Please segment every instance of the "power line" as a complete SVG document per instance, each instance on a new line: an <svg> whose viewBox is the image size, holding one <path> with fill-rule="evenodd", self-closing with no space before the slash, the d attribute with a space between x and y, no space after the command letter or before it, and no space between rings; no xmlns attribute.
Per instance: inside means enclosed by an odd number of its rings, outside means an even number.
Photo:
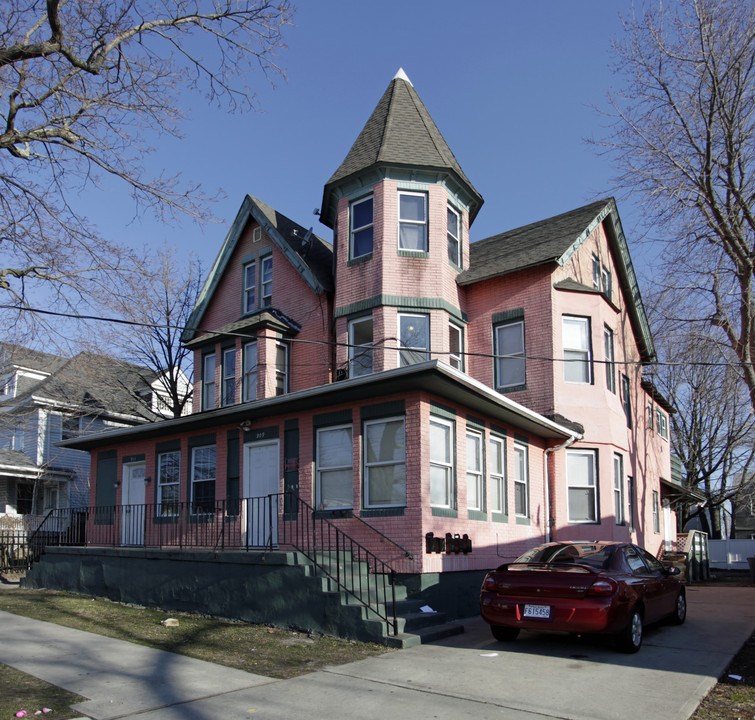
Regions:
<svg viewBox="0 0 755 720"><path fill-rule="evenodd" d="M182 332L188 328L176 325L130 320L119 318L71 313L35 308L0 304L0 309L29 312L77 320L86 320L111 323L150 329L164 329ZM680 367L690 366L703 367L726 367L755 366L755 363L746 363L738 361L734 363L706 361L688 361L682 362L657 360L650 363L642 361L620 360L601 360L590 358L589 362L596 365L626 366L647 366ZM503 355L466 351L452 354L468 357L478 357L495 360L504 359L517 359L558 363L575 363L584 361L570 359L531 355ZM287 338L285 342L350 348L369 347L377 349L378 345L368 346L325 340L310 340L295 338ZM220 332L216 329L192 328L194 332L235 337L243 339L256 339L256 334L228 331ZM399 345L389 346L381 343L380 347L384 350L393 351L412 350ZM437 351L430 349L427 353L437 355L452 355L450 352Z"/></svg>

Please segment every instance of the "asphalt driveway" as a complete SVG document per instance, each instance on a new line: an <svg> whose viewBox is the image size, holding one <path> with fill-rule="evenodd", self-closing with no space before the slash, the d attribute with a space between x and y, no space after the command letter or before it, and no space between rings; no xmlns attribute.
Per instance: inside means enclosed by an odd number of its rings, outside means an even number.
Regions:
<svg viewBox="0 0 755 720"><path fill-rule="evenodd" d="M258 717L273 720L301 718L364 719L401 717L457 720L461 718L527 720L550 718L596 720L641 717L647 720L686 720L755 628L755 587L688 587L688 622L682 627L662 626L648 630L642 650L636 655L618 655L608 643L598 640L522 633L515 643L505 644L494 641L480 618L466 621L466 633L437 643L411 648L287 680L276 680L0 612L0 661L91 699L77 708L89 717L149 720L240 718Z"/></svg>

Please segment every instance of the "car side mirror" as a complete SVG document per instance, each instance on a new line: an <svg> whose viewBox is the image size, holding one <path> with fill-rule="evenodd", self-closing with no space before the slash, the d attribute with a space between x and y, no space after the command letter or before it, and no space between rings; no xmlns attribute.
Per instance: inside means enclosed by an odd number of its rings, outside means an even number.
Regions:
<svg viewBox="0 0 755 720"><path fill-rule="evenodd" d="M672 567L666 567L665 570L667 575L675 576L680 574L681 572L680 568L675 566L670 566Z"/></svg>

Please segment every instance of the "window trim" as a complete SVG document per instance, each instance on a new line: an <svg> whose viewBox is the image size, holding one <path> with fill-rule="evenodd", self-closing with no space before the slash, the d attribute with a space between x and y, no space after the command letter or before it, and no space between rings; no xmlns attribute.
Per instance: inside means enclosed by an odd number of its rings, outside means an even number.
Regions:
<svg viewBox="0 0 755 720"><path fill-rule="evenodd" d="M272 303L273 283L273 255L270 253L260 257L259 261L260 265L260 276L259 280L260 292L260 308L266 308L271 307ZM269 279L265 280L267 267L269 270Z"/></svg>
<svg viewBox="0 0 755 720"><path fill-rule="evenodd" d="M489 454L489 458L497 457L500 452L500 466L501 472L497 473L493 471L494 464L491 459L488 462L489 486L492 492L496 487L500 486L500 508L496 506L494 502L490 503L491 511L504 516L508 516L508 501L507 470L506 461L507 457L506 444L506 438L491 433L488 440ZM497 446L499 450L493 451L492 446Z"/></svg>
<svg viewBox="0 0 755 720"><path fill-rule="evenodd" d="M448 358L450 366L462 372L465 372L465 365L464 360L465 356L464 349L464 329L459 325L453 321L449 321L449 354ZM454 331L458 340L458 350L455 354L452 350L451 341Z"/></svg>
<svg viewBox="0 0 755 720"><path fill-rule="evenodd" d="M516 517L521 518L530 518L531 509L530 506L530 491L529 450L528 445L519 441L515 441L513 445L514 463L514 473L512 478L514 487L514 512ZM525 513L519 512L517 508L517 485L524 486ZM521 466L524 477L517 478L517 472L520 466L518 458L522 459Z"/></svg>
<svg viewBox="0 0 755 720"><path fill-rule="evenodd" d="M236 403L236 396L237 382L236 373L237 357L236 346L223 348L222 355L221 406L229 406Z"/></svg>
<svg viewBox="0 0 755 720"><path fill-rule="evenodd" d="M195 488L197 483L213 483L213 504L215 501L215 496L217 489L217 446L213 443L200 445L192 446L190 456L190 476L189 480L190 502L190 512L192 516L198 516L212 514L205 510L198 510L196 505L197 501L195 493ZM214 450L215 458L215 476L211 479L205 478L198 480L196 478L196 456L198 451L210 449Z"/></svg>
<svg viewBox="0 0 755 720"><path fill-rule="evenodd" d="M157 452L157 478L156 517L175 517L179 516L180 496L181 464L181 453L180 449ZM171 482L163 482L163 471L162 458L170 455L174 455L178 456L177 463L176 479ZM175 487L177 488L177 493L175 501L175 512L166 512L164 506L163 492L166 487Z"/></svg>
<svg viewBox="0 0 755 720"><path fill-rule="evenodd" d="M562 317L562 334L563 372L563 382L571 384L575 384L590 385L594 383L593 358L591 328L591 318L588 316L583 316L564 314ZM586 332L587 348L579 348L567 346L565 328L567 323L576 323L578 322L586 327ZM587 373L587 380L575 380L567 378L567 371L571 368L575 367L577 363L586 367ZM582 354L586 358L578 360L567 358L567 353Z"/></svg>
<svg viewBox="0 0 755 720"><path fill-rule="evenodd" d="M448 259L455 267L462 268L462 215L449 203L447 206L447 219L446 223L447 237L447 243ZM458 235L456 236L451 232L448 221L449 214L453 214L456 218ZM451 239L455 243L456 249L455 258L451 255Z"/></svg>
<svg viewBox="0 0 755 720"><path fill-rule="evenodd" d="M257 400L258 392L259 352L258 340L254 340L245 343L242 347L242 402L251 402ZM254 346L255 362L253 371L249 369L247 360L251 351ZM249 392L252 388L253 393Z"/></svg>
<svg viewBox="0 0 755 720"><path fill-rule="evenodd" d="M368 509L394 508L406 507L407 476L406 471L406 417L402 415L362 419L362 460L363 482L363 508ZM367 428L372 425L379 424L385 424L398 421L402 423L404 435L404 454L403 461L380 461L369 463L367 456ZM374 467L385 467L391 465L404 465L404 503L387 504L383 503L378 504L369 502L370 496L370 470Z"/></svg>
<svg viewBox="0 0 755 720"><path fill-rule="evenodd" d="M625 510L625 501L623 460L623 456L618 453L614 453L613 466L614 472L613 487L614 503L615 525L626 525Z"/></svg>
<svg viewBox="0 0 755 720"><path fill-rule="evenodd" d="M249 314L255 311L257 307L257 276L256 259L243 264L243 281L244 313ZM252 283L248 282L251 277ZM250 301L250 292L252 296Z"/></svg>
<svg viewBox="0 0 755 720"><path fill-rule="evenodd" d="M485 491L485 456L484 433L480 431L472 429L468 427L465 434L466 444L466 472L467 494L467 509L473 511L486 512ZM475 458L478 464L476 468L470 466L469 440L473 438L475 439L477 451L477 457ZM476 485L477 495L477 505L472 505L470 501L470 487L472 487L470 480Z"/></svg>
<svg viewBox="0 0 755 720"><path fill-rule="evenodd" d="M290 352L288 343L281 340L276 340L275 345L275 395L278 396L286 394L290 391L289 383L290 379L289 365L290 359ZM284 361L282 370L278 360L278 348L284 349ZM278 392L280 378L283 378L283 388L281 392Z"/></svg>
<svg viewBox="0 0 755 720"><path fill-rule="evenodd" d="M216 382L215 378L217 367L217 358L214 350L202 356L202 410L209 410L216 408ZM212 372L208 373L207 363L212 360ZM211 375L211 380L207 380L208 375Z"/></svg>
<svg viewBox="0 0 755 720"><path fill-rule="evenodd" d="M354 506L353 500L354 480L354 459L353 455L354 443L353 423L345 423L345 424L317 427L315 431L315 506L321 510L353 510ZM320 459L320 439L322 433L345 430L349 430L351 438L350 445L352 451L350 457L351 461L349 465L342 465L324 466ZM351 480L350 484L351 492L351 501L349 505L325 505L323 502L321 473L324 471L329 472L351 470Z"/></svg>
<svg viewBox="0 0 755 720"><path fill-rule="evenodd" d="M400 252L415 254L426 253L429 251L428 207L428 194L422 191L398 190L397 213L397 221L398 225L397 240L397 247ZM401 214L401 200L402 196L408 196L421 197L423 200L423 208L424 220L420 221L408 219L402 219ZM423 246L420 248L403 247L402 243L401 232L402 224L416 226L420 226L424 229L423 238Z"/></svg>
<svg viewBox="0 0 755 720"><path fill-rule="evenodd" d="M456 509L456 442L455 421L440 417L432 414L429 421L429 428L433 425L446 428L447 432L448 444L444 449L448 454L449 460L440 459L433 454L432 436L429 432L429 463L430 467L429 484L430 507L451 510ZM433 501L433 467L444 470L446 486L443 493L446 497L448 503L438 503Z"/></svg>
<svg viewBox="0 0 755 720"><path fill-rule="evenodd" d="M371 314L361 316L348 320L347 325L348 357L348 376L351 378L372 374L374 371L374 320ZM369 322L372 330L371 334L372 342L359 344L355 342L354 333L354 326ZM355 373L353 368L362 367L362 363L358 360L360 356L364 358L369 357L369 369L362 372Z"/></svg>
<svg viewBox="0 0 755 720"><path fill-rule="evenodd" d="M349 205L349 251L348 256L350 260L368 257L372 255L374 248L374 195L370 194L352 201ZM354 208L359 205L369 201L372 203L372 208L371 219L369 223L358 227L354 227ZM355 248L354 240L355 234L365 231L371 227L373 231L373 236L370 245L370 250L356 255Z"/></svg>
<svg viewBox="0 0 755 720"><path fill-rule="evenodd" d="M526 386L526 379L527 375L525 321L524 317L517 317L517 318L502 322L495 323L493 327L494 355L494 378L496 390L502 391L509 390L513 388L522 388ZM512 327L517 325L520 327L521 351L506 353L501 352L501 346L499 330L505 327ZM501 379L501 365L506 360L517 360L521 359L522 366L521 381L503 385ZM518 375L516 380L520 379Z"/></svg>
<svg viewBox="0 0 755 720"><path fill-rule="evenodd" d="M566 458L565 469L567 493L567 521L571 524L600 524L600 507L598 495L599 481L599 474L598 453L597 449L591 448L573 448L566 450ZM572 518L572 509L570 501L570 491L572 488L577 489L587 489L592 491L592 513L594 517L585 519L577 518ZM570 477L569 466L569 458L573 456L585 456L591 458L592 477L592 484L581 482L574 482L574 479Z"/></svg>
<svg viewBox="0 0 755 720"><path fill-rule="evenodd" d="M418 363L412 362L404 362L404 357L403 353L406 351L415 352L424 352L425 356L423 360L417 362L423 362L430 359L431 320L429 313L400 312L397 314L399 339L398 346L398 367L405 367ZM403 345L402 320L405 318L418 318L426 321L427 331L427 347Z"/></svg>
<svg viewBox="0 0 755 720"><path fill-rule="evenodd" d="M615 351L615 335L612 329L604 324L604 345L605 361L606 381L607 389L614 394L616 393L616 374Z"/></svg>

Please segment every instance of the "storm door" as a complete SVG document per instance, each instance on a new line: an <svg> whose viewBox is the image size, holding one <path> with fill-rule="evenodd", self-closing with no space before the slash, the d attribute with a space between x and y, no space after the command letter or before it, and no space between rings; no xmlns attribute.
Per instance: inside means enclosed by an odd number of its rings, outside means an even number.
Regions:
<svg viewBox="0 0 755 720"><path fill-rule="evenodd" d="M244 445L244 481L243 488L245 520L245 531L244 544L249 547L276 547L278 542L277 532L278 514L281 486L280 454L279 441L277 439L270 441L263 441Z"/></svg>
<svg viewBox="0 0 755 720"><path fill-rule="evenodd" d="M144 544L145 519L145 462L127 463L123 465L122 488L121 498L122 502L121 513L121 545L135 545L140 546Z"/></svg>

